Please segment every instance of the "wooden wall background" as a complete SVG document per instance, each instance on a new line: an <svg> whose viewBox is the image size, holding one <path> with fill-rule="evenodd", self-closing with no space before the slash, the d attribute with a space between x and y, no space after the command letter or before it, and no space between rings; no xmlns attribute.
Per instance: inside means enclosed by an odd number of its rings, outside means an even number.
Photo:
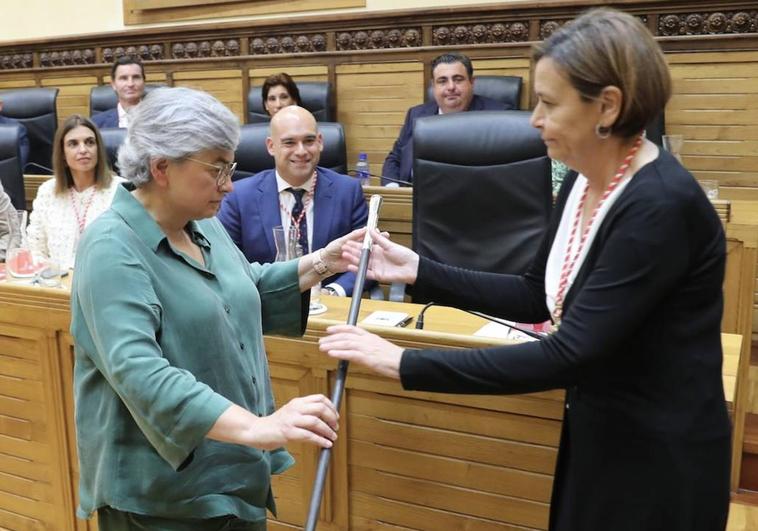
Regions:
<svg viewBox="0 0 758 531"><path fill-rule="evenodd" d="M92 86L109 82L109 64L119 55L132 54L145 60L148 81L200 88L213 93L242 119L247 109L246 92L272 72L288 71L298 80L330 80L334 87L336 115L346 128L349 161L355 161L359 151L366 151L376 174L399 131L408 107L423 102L430 61L444 50L459 49L473 57L476 73L520 75L525 81L522 109L532 106L530 46L595 2L588 0L517 3L431 10L404 10L393 16L382 13L315 17L305 21L285 18L234 24L209 24L176 28L159 28L54 40L9 43L0 47L0 90L38 86L59 88L58 113L60 121L72 113L88 113L88 95ZM659 40L666 53L674 79L674 94L666 113L667 132L685 134L684 162L698 178L718 179L726 197L758 198L758 69L758 6L753 2L716 1L698 2L624 0L611 3L640 16Z"/></svg>

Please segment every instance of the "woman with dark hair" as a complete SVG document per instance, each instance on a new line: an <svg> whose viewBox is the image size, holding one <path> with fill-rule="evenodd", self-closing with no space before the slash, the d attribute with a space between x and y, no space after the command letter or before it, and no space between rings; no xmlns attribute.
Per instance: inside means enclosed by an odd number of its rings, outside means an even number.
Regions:
<svg viewBox="0 0 758 531"><path fill-rule="evenodd" d="M540 341L472 350L404 349L359 328L344 325L331 327L320 348L336 358L359 362L388 377L399 378L405 389L478 394L526 393L558 388L566 389L565 412L551 504L550 529L556 531L637 530L712 531L725 529L729 505L730 431L721 373L722 357L720 329L726 239L716 212L693 177L675 158L644 138L645 124L663 111L670 94L670 76L661 50L638 18L611 9L597 9L584 14L538 45L534 54L537 103L531 119L547 145L549 157L562 161L573 170L562 185L547 234L528 271L522 276L473 272L428 260L376 233L368 278L422 285L439 302L483 311L520 322L554 321L554 332ZM343 251L357 264L358 244L350 243Z"/></svg>
<svg viewBox="0 0 758 531"><path fill-rule="evenodd" d="M54 177L41 185L34 201L28 229L28 240L31 251L40 259L50 259L63 268L73 268L76 245L84 229L96 218L109 207L120 179L113 176L109 167L105 147L98 129L87 117L72 114L58 129L53 142L53 161Z"/></svg>
<svg viewBox="0 0 758 531"><path fill-rule="evenodd" d="M280 73L269 76L264 82L261 92L263 106L266 111L271 117L275 114L282 108L292 105L301 105L300 95L297 86L291 76L285 73Z"/></svg>

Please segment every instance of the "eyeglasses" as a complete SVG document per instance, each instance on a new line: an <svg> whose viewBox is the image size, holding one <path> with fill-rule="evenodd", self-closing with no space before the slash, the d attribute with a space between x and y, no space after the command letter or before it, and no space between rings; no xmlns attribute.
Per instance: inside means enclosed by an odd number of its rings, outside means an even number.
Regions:
<svg viewBox="0 0 758 531"><path fill-rule="evenodd" d="M237 166L237 162L225 163L220 165L207 162L190 157L185 157L185 160L189 160L206 166L215 168L218 172L216 179L216 183L219 188L225 185L229 181Z"/></svg>

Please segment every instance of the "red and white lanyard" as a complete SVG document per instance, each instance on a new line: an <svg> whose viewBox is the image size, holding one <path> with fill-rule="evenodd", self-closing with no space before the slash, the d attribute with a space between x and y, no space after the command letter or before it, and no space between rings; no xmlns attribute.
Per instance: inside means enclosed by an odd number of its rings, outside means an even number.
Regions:
<svg viewBox="0 0 758 531"><path fill-rule="evenodd" d="M93 201L95 193L95 186L92 186L89 197L84 204L83 211L80 213L73 187L69 187L69 194L70 200L77 222L79 233L80 236L85 229L88 210Z"/></svg>
<svg viewBox="0 0 758 531"><path fill-rule="evenodd" d="M561 320L564 300L568 285L569 278L586 243L587 239L598 213L608 196L617 188L641 145L643 138L641 134L637 139L608 185L600 200L593 210L590 219L582 233L576 252L572 256L571 252L576 235L579 231L584 207L588 193L589 185L585 189L578 204L564 258L557 291L555 298L555 306L552 316L554 324L552 329L557 330Z"/></svg>
<svg viewBox="0 0 758 531"><path fill-rule="evenodd" d="M290 219L291 226L294 226L296 231L296 237L299 239L300 224L308 209L308 206L312 203L317 183L317 171L314 170L313 177L313 183L311 189L305 194L305 198L303 200L303 209L296 219L292 214L292 209L288 209L282 202L280 197L279 203L281 212L288 218Z"/></svg>

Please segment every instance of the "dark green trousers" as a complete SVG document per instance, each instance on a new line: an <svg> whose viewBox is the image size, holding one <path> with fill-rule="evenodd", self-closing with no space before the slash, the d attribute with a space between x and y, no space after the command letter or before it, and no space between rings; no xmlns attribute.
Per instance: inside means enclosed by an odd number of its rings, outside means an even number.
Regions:
<svg viewBox="0 0 758 531"><path fill-rule="evenodd" d="M266 522L254 523L241 520L233 516L226 516L202 520L192 519L170 519L154 517L119 511L108 507L97 509L99 531L206 531L266 531Z"/></svg>

